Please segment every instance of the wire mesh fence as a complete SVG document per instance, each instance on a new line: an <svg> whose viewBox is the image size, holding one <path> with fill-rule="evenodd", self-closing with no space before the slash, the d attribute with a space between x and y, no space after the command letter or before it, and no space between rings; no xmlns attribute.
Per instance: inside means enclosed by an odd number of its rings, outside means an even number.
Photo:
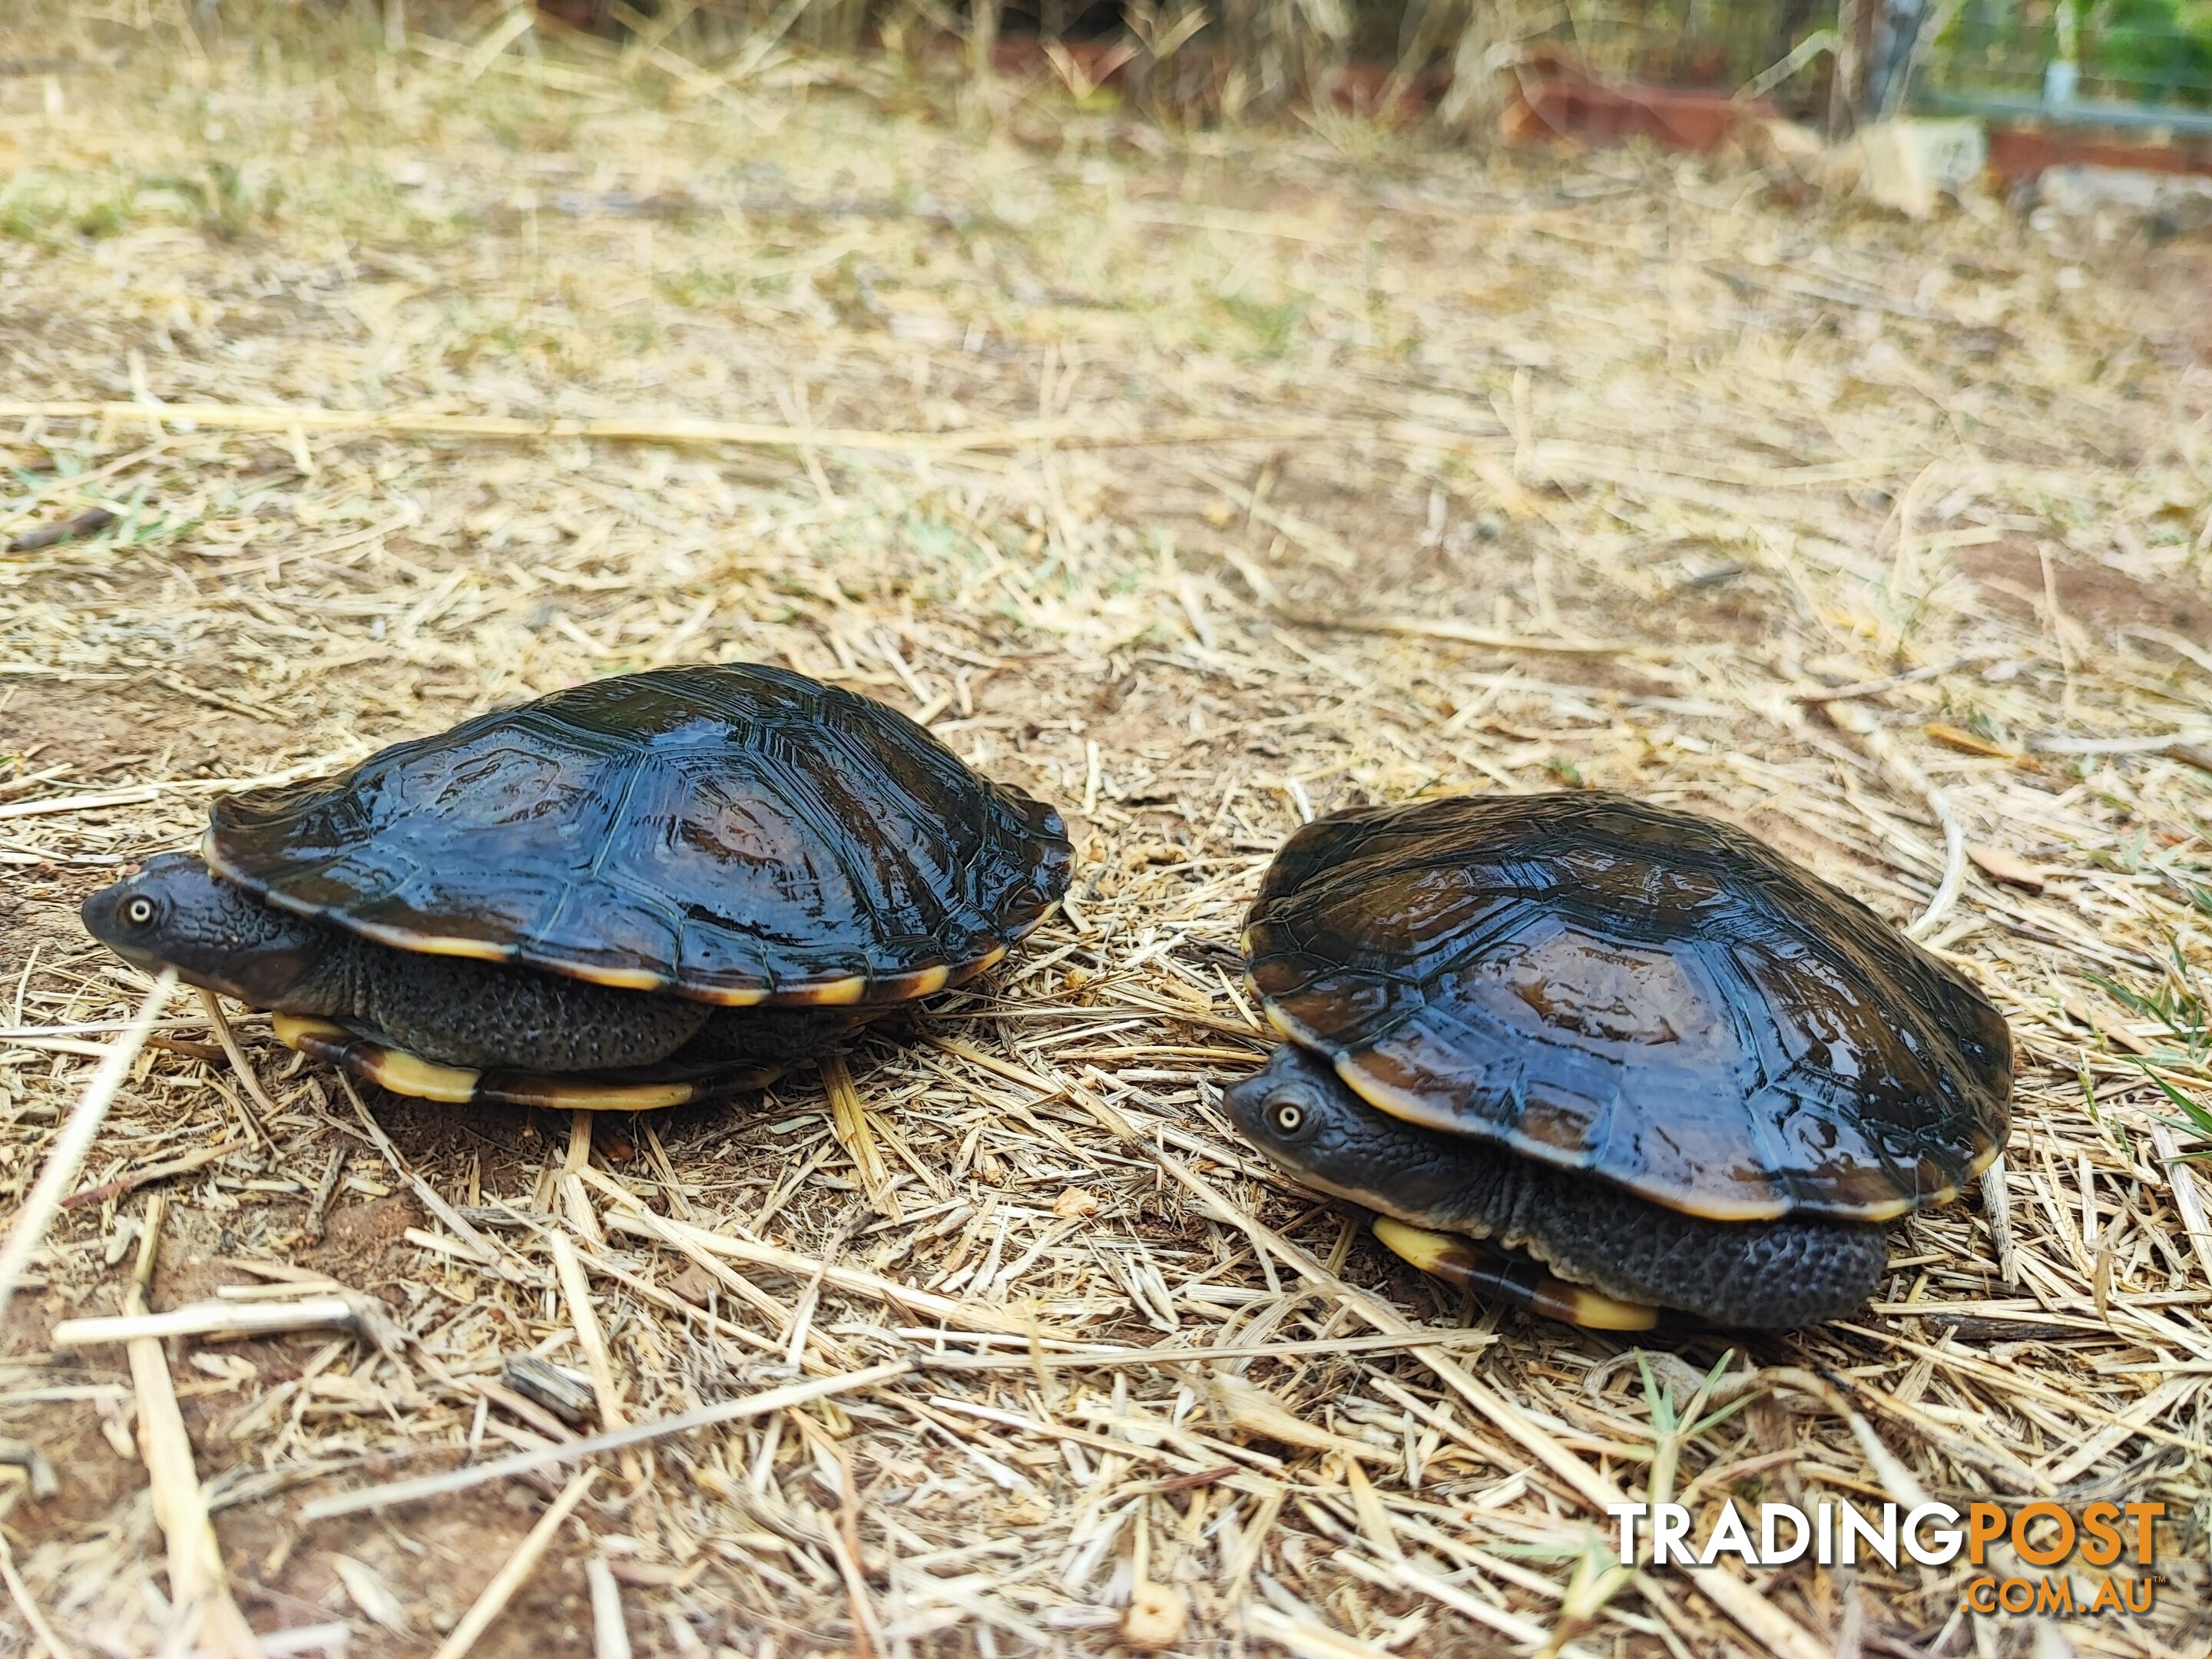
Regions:
<svg viewBox="0 0 2212 1659"><path fill-rule="evenodd" d="M2090 7L2070 3L2014 3L2014 0L1968 0L1934 42L1916 101L1929 110L2001 119L2031 119L2056 126L2114 129L2195 141L2212 136L2212 9L2197 0L2116 0Z"/></svg>
<svg viewBox="0 0 2212 1659"><path fill-rule="evenodd" d="M1959 9L1934 46L1927 71L1930 89L2048 98L2053 104L2083 99L2202 107L2212 104L2212 7L2178 5L2168 0L2121 0L2117 3L2075 8L2054 3L2017 3L2015 0L1973 0Z"/></svg>

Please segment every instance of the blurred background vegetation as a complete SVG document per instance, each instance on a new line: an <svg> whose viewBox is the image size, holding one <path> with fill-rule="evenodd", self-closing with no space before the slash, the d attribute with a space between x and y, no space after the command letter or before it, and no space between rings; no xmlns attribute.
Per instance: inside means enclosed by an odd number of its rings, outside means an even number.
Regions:
<svg viewBox="0 0 2212 1659"><path fill-rule="evenodd" d="M1079 98L1131 104L1156 118L1201 121L1275 113L1316 100L1379 114L1439 114L1446 125L1480 133L1519 75L1562 60L1607 76L1679 87L1757 89L1797 119L1831 117L1831 86L1841 61L1886 58L1911 81L1956 94L2041 98L2054 61L2072 64L2075 96L2184 107L2212 106L2212 0L538 0L538 24L638 56L661 54L711 66L790 52L848 60L870 52L974 68L1050 67ZM166 23L203 47L240 38L312 52L350 31L396 46L413 33L479 42L529 14L525 0L9 0L18 20L44 13L63 34L143 41Z"/></svg>
<svg viewBox="0 0 2212 1659"><path fill-rule="evenodd" d="M1965 0L1937 42L1939 71L1953 84L1985 86L1994 90L2031 90L2040 88L2048 64L2063 58L2078 64L2081 94L2128 100L2202 106L2212 100L2212 0Z"/></svg>

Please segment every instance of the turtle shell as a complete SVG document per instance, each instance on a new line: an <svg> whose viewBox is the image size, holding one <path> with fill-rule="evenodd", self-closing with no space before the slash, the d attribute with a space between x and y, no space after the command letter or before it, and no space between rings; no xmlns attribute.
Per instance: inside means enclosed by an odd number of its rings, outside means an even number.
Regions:
<svg viewBox="0 0 2212 1659"><path fill-rule="evenodd" d="M888 1003L921 996L994 963L1066 890L1071 848L1058 813L1015 788L981 779L919 725L877 702L779 668L727 665L659 670L590 682L380 752L333 780L240 793L216 802L203 853L216 872L275 904L403 950L521 963L595 982L732 1006Z"/></svg>
<svg viewBox="0 0 2212 1659"><path fill-rule="evenodd" d="M1593 792L1500 798L1462 797L1328 816L1295 833L1266 872L1244 935L1250 981L1271 1021L1290 1038L1325 1056L1358 1096L1400 1118L1499 1143L1541 1163L1592 1173L1680 1212L1723 1220L1805 1215L1875 1221L1950 1197L1996 1154L2008 1127L2012 1042L2002 1018L1972 986L1858 902L1737 829L1620 795Z"/></svg>

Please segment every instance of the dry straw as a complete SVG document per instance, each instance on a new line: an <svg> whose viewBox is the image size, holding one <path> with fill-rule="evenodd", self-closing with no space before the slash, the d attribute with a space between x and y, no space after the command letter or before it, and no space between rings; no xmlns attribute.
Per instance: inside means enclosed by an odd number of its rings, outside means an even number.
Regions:
<svg viewBox="0 0 2212 1659"><path fill-rule="evenodd" d="M1974 205L1930 225L1890 222L1730 158L1468 155L1322 110L1291 126L1176 132L1017 78L955 86L893 59L821 56L851 16L763 8L752 29L594 44L490 7L449 39L398 6L242 37L201 6L51 9L0 57L65 66L0 75L0 1182L71 1166L70 1115L93 1085L108 1115L31 1228L0 1365L0 1429L59 1472L50 1498L0 1460L5 1640L79 1654L231 1640L234 1605L275 1651L611 1652L1170 1652L1666 1654L2165 1653L2203 1645L2212 1256L2203 1183L2212 777L2212 408L2203 249ZM1237 1143L1218 1093L1264 1055L1235 943L1260 868L1291 827L1332 807L1439 792L1616 787L1741 822L1843 884L1989 989L2019 1038L2018 1124L2000 1182L1896 1228L1890 1279L1859 1317L1785 1336L1664 1330L1643 1347L1468 1304L1383 1255L1352 1212L1285 1182ZM79 897L132 860L192 842L212 794L348 763L381 744L596 674L725 658L787 663L907 710L975 764L1067 807L1079 852L1070 901L998 974L752 1102L594 1125L398 1102L295 1060L254 1015L161 1002L76 926ZM1960 1576L1912 1569L1616 1571L1603 1505L1662 1491L1689 1503L2145 1498L2168 1505L2154 1612L2015 1632L1961 1610ZM1338 51L1324 7L1308 40L1237 9L1250 100ZM61 1319L109 1316L158 1242L154 1321L94 1325L131 1346L54 1346ZM149 1549L142 1449L177 1554Z"/></svg>

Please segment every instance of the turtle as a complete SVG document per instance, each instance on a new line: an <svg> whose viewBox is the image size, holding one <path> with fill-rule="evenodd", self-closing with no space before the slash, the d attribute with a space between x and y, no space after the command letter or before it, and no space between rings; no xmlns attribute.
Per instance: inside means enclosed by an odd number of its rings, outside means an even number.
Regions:
<svg viewBox="0 0 2212 1659"><path fill-rule="evenodd" d="M837 1046L865 1021L991 968L1065 892L1072 849L1059 812L1017 788L981 779L923 727L878 702L775 666L734 664L661 668L587 682L378 752L334 778L233 793L215 802L197 854L163 854L83 902L88 931L127 960L270 1011L278 1039L405 1094L442 1102L635 1111L734 1094Z"/></svg>
<svg viewBox="0 0 2212 1659"><path fill-rule="evenodd" d="M2009 1127L2013 1045L2004 1018L1966 979L1840 890L1737 827L1618 793L1575 791L1510 796L1458 795L1332 813L1293 833L1266 870L1243 936L1249 984L1283 1041L1261 1071L1224 1091L1228 1115L1267 1158L1309 1185L1377 1211L1376 1237L1414 1264L1526 1309L1586 1326L1646 1329L1663 1307L1724 1326L1777 1328L1843 1317L1867 1302L1886 1267L1885 1222L1954 1197L2001 1152Z"/></svg>

